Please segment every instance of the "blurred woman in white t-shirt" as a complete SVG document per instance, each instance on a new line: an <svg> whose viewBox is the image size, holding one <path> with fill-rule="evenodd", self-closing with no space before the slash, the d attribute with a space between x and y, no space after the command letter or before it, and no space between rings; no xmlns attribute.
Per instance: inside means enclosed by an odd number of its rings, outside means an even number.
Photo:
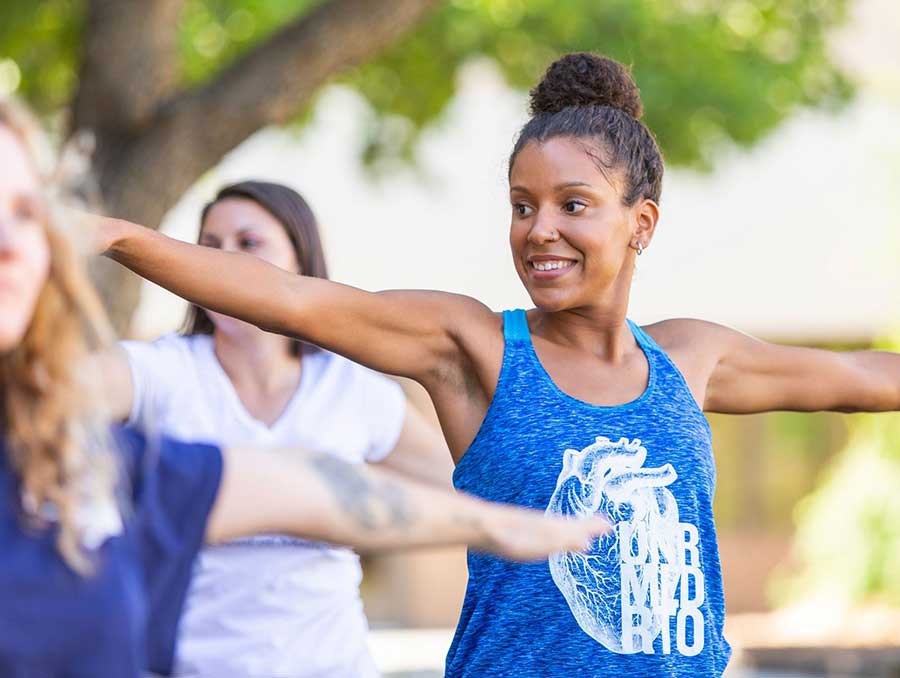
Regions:
<svg viewBox="0 0 900 678"><path fill-rule="evenodd" d="M192 306L182 335L168 335L152 343L122 342L121 348L98 361L112 387L117 415L133 424L186 440L232 446L293 447L329 452L347 461L377 463L433 484L451 488L452 461L440 433L410 406L397 383L334 354L259 329L246 323ZM366 646L367 625L359 595L361 570L357 556L350 550L273 535L208 547L200 555L180 627L175 675L213 677L368 678L379 675ZM328 277L315 217L304 199L292 189L277 184L249 181L224 187L202 213L199 243L213 248L251 253L279 267L309 276Z"/></svg>

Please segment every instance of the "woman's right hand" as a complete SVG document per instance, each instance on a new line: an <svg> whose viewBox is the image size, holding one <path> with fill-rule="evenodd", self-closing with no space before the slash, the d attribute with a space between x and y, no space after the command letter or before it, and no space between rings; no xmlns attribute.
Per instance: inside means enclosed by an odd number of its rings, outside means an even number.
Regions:
<svg viewBox="0 0 900 678"><path fill-rule="evenodd" d="M77 225L79 236L84 236L84 240L79 237L79 242L88 242L85 254L104 255L110 250L114 243L124 236L128 229L141 228L129 222L88 212L68 206L61 206L61 219L65 222Z"/></svg>
<svg viewBox="0 0 900 678"><path fill-rule="evenodd" d="M587 552L595 540L610 532L612 528L608 521L601 517L583 518L555 515L523 508L488 504L489 508L497 512L496 517L487 520L485 526L486 537L482 543L472 543L474 548L496 554L512 560L523 561L533 561L542 560L554 553L566 551Z"/></svg>
<svg viewBox="0 0 900 678"><path fill-rule="evenodd" d="M118 219L96 215L86 215L91 227L92 245L92 250L95 254L102 255L106 254L119 239L123 237L124 233L130 228L136 228L136 225L129 222Z"/></svg>

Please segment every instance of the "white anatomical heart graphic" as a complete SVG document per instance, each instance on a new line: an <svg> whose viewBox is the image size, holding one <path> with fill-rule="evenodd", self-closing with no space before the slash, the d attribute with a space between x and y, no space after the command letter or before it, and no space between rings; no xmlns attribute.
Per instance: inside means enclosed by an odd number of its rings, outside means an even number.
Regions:
<svg viewBox="0 0 900 678"><path fill-rule="evenodd" d="M679 522L678 506L672 493L666 487L678 478L671 464L644 469L647 451L638 440L620 439L617 443L599 436L594 444L579 451L569 449L564 454L563 467L547 512L572 516L606 515L616 530L598 540L587 553L560 552L550 558L550 573L582 630L606 648L617 653L654 652L653 644L659 637L662 653L671 653L670 623L673 616L677 623L677 650L686 655L698 654L703 648L703 619L698 607L703 603L703 576L700 570L697 529L692 525Z"/></svg>

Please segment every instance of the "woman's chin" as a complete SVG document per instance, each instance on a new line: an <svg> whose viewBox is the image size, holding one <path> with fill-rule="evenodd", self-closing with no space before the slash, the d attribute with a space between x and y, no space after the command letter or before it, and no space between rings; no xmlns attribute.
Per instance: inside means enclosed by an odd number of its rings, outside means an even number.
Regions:
<svg viewBox="0 0 900 678"><path fill-rule="evenodd" d="M217 333L221 333L230 336L243 336L252 334L262 331L255 326L251 324L231 317L213 313L210 313L210 318Z"/></svg>
<svg viewBox="0 0 900 678"><path fill-rule="evenodd" d="M537 309L546 312L554 312L563 311L573 307L573 299L571 294L567 294L562 290L536 289L529 289L528 291L532 302Z"/></svg>
<svg viewBox="0 0 900 678"><path fill-rule="evenodd" d="M14 324L0 319L0 355L6 354L17 348L25 335L26 327L23 323Z"/></svg>
<svg viewBox="0 0 900 678"><path fill-rule="evenodd" d="M34 312L34 304L26 300L6 297L0 292L0 354L5 354L17 348L26 334Z"/></svg>

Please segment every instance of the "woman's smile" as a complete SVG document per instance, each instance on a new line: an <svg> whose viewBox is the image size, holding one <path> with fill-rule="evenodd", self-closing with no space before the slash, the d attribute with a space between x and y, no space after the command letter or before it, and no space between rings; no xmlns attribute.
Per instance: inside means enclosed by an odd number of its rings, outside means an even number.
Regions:
<svg viewBox="0 0 900 678"><path fill-rule="evenodd" d="M527 269L529 273L529 277L536 281L551 281L559 279L574 270L578 263L577 261L571 259L550 255L533 255L527 258Z"/></svg>

